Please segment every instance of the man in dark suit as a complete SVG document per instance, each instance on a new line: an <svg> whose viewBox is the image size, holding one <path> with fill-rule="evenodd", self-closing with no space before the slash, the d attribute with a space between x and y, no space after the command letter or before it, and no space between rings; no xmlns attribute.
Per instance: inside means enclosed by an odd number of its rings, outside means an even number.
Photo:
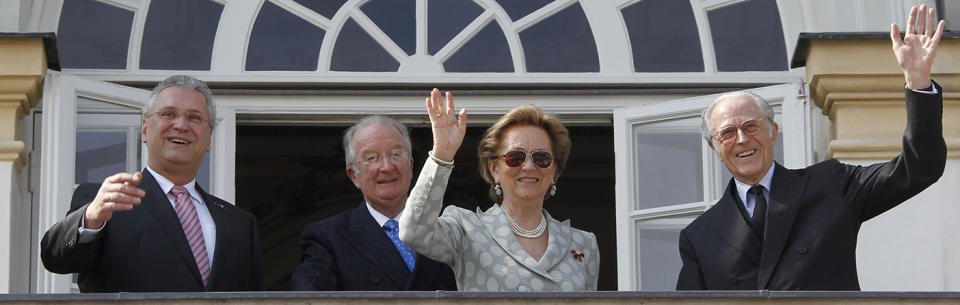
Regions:
<svg viewBox="0 0 960 305"><path fill-rule="evenodd" d="M377 291L412 290L456 290L456 285L451 267L414 252L401 243L398 237L397 221L403 211L410 187L413 163L409 136L405 126L385 116L372 116L363 119L345 132L343 141L348 176L362 193L365 202L357 208L309 225L304 231L299 242L302 252L301 263L292 275L291 284L293 290L354 290Z"/></svg>
<svg viewBox="0 0 960 305"><path fill-rule="evenodd" d="M256 221L252 215L219 198L210 195L196 184L195 178L209 146L216 116L210 90L202 81L188 76L173 76L159 83L151 94L142 123L142 138L148 149L147 167L141 172L116 174L105 179L102 184L83 184L75 191L71 208L66 217L51 227L41 241L41 259L46 269L56 273L79 273L79 288L83 292L220 291L262 290L263 286L258 233Z"/></svg>
<svg viewBox="0 0 960 305"><path fill-rule="evenodd" d="M906 78L906 104L907 124L903 139L903 152L891 161L863 167L843 164L834 159L797 170L787 169L772 161L778 128L771 107L760 97L746 92L738 92L722 95L703 112L704 137L734 176L722 197L715 205L680 232L679 249L683 264L677 284L677 290L859 290L855 254L858 232L862 223L902 203L938 180L945 168L946 148L942 135L942 89L930 80L930 72L936 47L944 27L943 21L934 32L935 13L921 5L919 15L916 6L911 11L905 37L901 40L899 31L894 24L891 31L894 51Z"/></svg>

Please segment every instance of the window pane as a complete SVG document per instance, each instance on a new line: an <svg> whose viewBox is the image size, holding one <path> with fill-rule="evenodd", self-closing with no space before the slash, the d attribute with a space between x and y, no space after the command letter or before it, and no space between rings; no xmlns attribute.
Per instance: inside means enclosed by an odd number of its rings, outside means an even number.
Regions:
<svg viewBox="0 0 960 305"><path fill-rule="evenodd" d="M507 13L514 22L552 2L554 0L495 0Z"/></svg>
<svg viewBox="0 0 960 305"><path fill-rule="evenodd" d="M675 290L677 278L682 265L679 255L678 245L679 233L695 217L682 217L641 221L637 222L635 228L636 235L637 255L639 270L639 288L644 291L671 291Z"/></svg>
<svg viewBox="0 0 960 305"><path fill-rule="evenodd" d="M415 2L412 0L376 0L365 3L361 8L364 14L368 16L374 23L402 49L409 55L413 55L416 50L415 44L416 40L416 19Z"/></svg>
<svg viewBox="0 0 960 305"><path fill-rule="evenodd" d="M703 172L701 143L702 139L699 132L699 118L687 118L683 119L638 125L634 127L635 158L637 183L636 209L646 209L684 203L699 202L703 200Z"/></svg>
<svg viewBox="0 0 960 305"><path fill-rule="evenodd" d="M471 0L432 0L428 2L428 52L432 55L441 49L454 37L458 34L477 17L485 11Z"/></svg>
<svg viewBox="0 0 960 305"><path fill-rule="evenodd" d="M494 22L490 22L479 32L467 42L454 54L444 62L444 70L447 72L514 72L511 54L504 35L499 26Z"/></svg>
<svg viewBox="0 0 960 305"><path fill-rule="evenodd" d="M787 60L782 27L776 3L772 0L749 0L726 6L712 10L707 13L717 60L717 70L722 71L787 71Z"/></svg>
<svg viewBox="0 0 960 305"><path fill-rule="evenodd" d="M139 109L98 101L83 97L78 97L77 110L77 119L75 173L74 183L100 183L107 177L120 172L129 172L139 170L140 160L140 123L141 117Z"/></svg>
<svg viewBox="0 0 960 305"><path fill-rule="evenodd" d="M213 44L223 6L213 1L179 0L166 0L162 1L151 1L144 27L140 60L140 69L191 70L209 70L211 60Z"/></svg>
<svg viewBox="0 0 960 305"><path fill-rule="evenodd" d="M354 20L350 19L345 23L338 36L333 52L331 62L331 70L338 71L358 71L391 72L397 71L400 65L383 47L361 28Z"/></svg>
<svg viewBox="0 0 960 305"><path fill-rule="evenodd" d="M63 68L120 69L126 69L127 56L130 33L133 20L133 12L93 0L72 0L63 2L57 36L59 54Z"/></svg>
<svg viewBox="0 0 960 305"><path fill-rule="evenodd" d="M318 57L325 31L310 23L269 2L264 2L251 32L246 61L246 71L317 71Z"/></svg>
<svg viewBox="0 0 960 305"><path fill-rule="evenodd" d="M636 72L704 72L703 59L697 25L689 1L663 0L645 0L633 4L621 10L622 15L629 35L633 57L633 63ZM660 28L669 23L671 31L650 30Z"/></svg>
<svg viewBox="0 0 960 305"><path fill-rule="evenodd" d="M580 4L576 3L520 32L519 34L524 50L527 71L532 72L599 72L599 62L594 38L589 24Z"/></svg>
<svg viewBox="0 0 960 305"><path fill-rule="evenodd" d="M76 158L75 183L100 183L107 177L117 173L126 171L127 133L123 131L78 131L76 135Z"/></svg>
<svg viewBox="0 0 960 305"><path fill-rule="evenodd" d="M312 10L317 13L331 20L335 14L346 1L347 0L293 0L297 3Z"/></svg>

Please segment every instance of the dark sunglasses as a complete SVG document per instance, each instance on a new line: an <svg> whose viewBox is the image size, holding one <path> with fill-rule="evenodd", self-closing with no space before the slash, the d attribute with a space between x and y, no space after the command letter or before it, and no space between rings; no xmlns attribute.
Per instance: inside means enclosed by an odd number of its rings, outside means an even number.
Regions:
<svg viewBox="0 0 960 305"><path fill-rule="evenodd" d="M508 167L518 167L522 165L527 158L527 153L519 150L514 150L495 157L499 160L503 160ZM554 158L550 152L539 150L531 153L530 155L533 161L534 165L540 168L547 168L551 166Z"/></svg>

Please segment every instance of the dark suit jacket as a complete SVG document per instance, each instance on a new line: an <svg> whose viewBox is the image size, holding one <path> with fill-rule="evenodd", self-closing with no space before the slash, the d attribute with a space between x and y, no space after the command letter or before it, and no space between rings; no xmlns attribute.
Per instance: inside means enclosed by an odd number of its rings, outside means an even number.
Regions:
<svg viewBox="0 0 960 305"><path fill-rule="evenodd" d="M82 292L115 292L184 291L243 291L263 289L261 256L256 220L252 215L223 200L208 194L197 186L216 226L216 242L209 286L204 288L199 271L178 218L171 204L150 172L143 169L143 179L139 185L146 193L140 205L129 211L115 212L95 240L85 243L78 243L78 229L88 204L94 199L100 184L83 184L74 193L70 212L46 232L41 242L41 259L47 270L57 273L79 273L79 287Z"/></svg>
<svg viewBox="0 0 960 305"><path fill-rule="evenodd" d="M753 231L739 211L739 200L732 179L722 198L711 208L681 231L679 242L680 255L683 262L677 285L678 290L726 289L735 290L859 290L855 254L858 232L862 223L892 208L915 195L939 179L945 169L946 147L942 135L942 95L926 95L906 90L907 125L903 138L903 152L890 161L863 167L843 164L834 159L797 170L787 169L777 164L772 179L763 242Z"/></svg>
<svg viewBox="0 0 960 305"><path fill-rule="evenodd" d="M291 285L292 290L325 290L399 291L408 290L417 291L456 290L456 283L451 267L417 254L415 267L412 272L408 269L396 248L369 212L366 204L362 204L357 208L311 224L303 232L300 239L301 263L292 274Z"/></svg>

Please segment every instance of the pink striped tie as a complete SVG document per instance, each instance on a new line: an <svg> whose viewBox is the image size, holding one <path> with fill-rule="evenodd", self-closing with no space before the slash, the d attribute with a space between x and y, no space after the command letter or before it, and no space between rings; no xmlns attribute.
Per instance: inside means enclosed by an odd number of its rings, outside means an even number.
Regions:
<svg viewBox="0 0 960 305"><path fill-rule="evenodd" d="M189 194L186 188L176 184L170 191L175 198L176 211L201 275L202 280L205 288L207 286L210 273L209 263L203 234L195 207Z"/></svg>

